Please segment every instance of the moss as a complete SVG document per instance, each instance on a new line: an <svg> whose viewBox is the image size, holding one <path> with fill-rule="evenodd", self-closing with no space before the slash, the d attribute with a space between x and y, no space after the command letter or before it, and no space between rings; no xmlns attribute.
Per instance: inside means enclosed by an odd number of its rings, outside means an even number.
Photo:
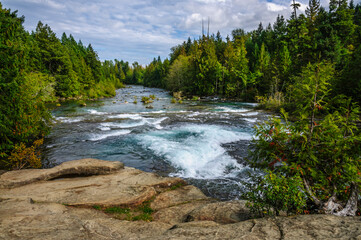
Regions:
<svg viewBox="0 0 361 240"><path fill-rule="evenodd" d="M183 183L179 183L170 187L170 190L175 190L185 185Z"/></svg>
<svg viewBox="0 0 361 240"><path fill-rule="evenodd" d="M93 209L98 210L102 210L101 206L97 205L93 205L93 207L92 205Z"/></svg>
<svg viewBox="0 0 361 240"><path fill-rule="evenodd" d="M109 213L123 214L127 214L131 212L132 211L128 208L114 207L108 207L110 208L106 208L104 211L104 212Z"/></svg>
<svg viewBox="0 0 361 240"><path fill-rule="evenodd" d="M153 221L152 214L154 211L150 206L151 201L147 201L137 207L131 208L130 208L115 206L104 209L97 205L94 205L93 208L97 210L102 211L108 214L112 214L114 218L122 220L135 221L140 221L138 220L147 221Z"/></svg>

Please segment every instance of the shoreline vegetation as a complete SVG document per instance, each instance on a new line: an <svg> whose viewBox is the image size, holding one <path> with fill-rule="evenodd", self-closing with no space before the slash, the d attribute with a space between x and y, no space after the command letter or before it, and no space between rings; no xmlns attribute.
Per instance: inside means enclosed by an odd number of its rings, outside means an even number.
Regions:
<svg viewBox="0 0 361 240"><path fill-rule="evenodd" d="M80 41L76 42L72 36L64 33L59 40L49 26L39 22L35 31L29 33L23 28L24 17L18 17L16 12L0 7L0 115L0 168L9 169L39 166L40 154L38 147L42 139L50 130L51 115L44 103L67 98L94 98L114 96L116 89L128 84L135 84L166 89L175 94L173 102L181 103L183 95L193 99L206 96L219 96L223 98L254 102L259 102L261 108L281 113L284 123L275 118L259 125L254 131L259 140L253 142L254 150L249 159L251 166L262 169L266 172L266 177L257 180L252 189L258 189L246 197L253 202L252 209L266 215L277 215L281 211L296 213L323 213L339 215L360 215L361 149L360 112L358 106L361 100L361 4L345 0L331 0L327 9L321 6L318 0L310 0L304 15L298 11L299 3L292 4L293 12L288 20L279 15L274 23L264 27L261 22L257 29L249 32L239 29L232 30L232 40L228 35L224 41L220 34L204 35L195 40L189 39L171 49L170 58L163 61L158 57L144 67L136 62L132 64L119 60L101 62L90 44L86 47Z"/></svg>

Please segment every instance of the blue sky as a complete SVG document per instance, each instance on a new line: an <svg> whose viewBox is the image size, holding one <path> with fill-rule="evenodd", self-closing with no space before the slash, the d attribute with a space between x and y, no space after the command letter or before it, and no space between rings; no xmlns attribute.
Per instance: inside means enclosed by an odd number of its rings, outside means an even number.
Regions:
<svg viewBox="0 0 361 240"><path fill-rule="evenodd" d="M18 11L18 16L25 15L25 28L29 31L35 30L38 21L48 24L59 38L63 33L72 34L76 40L81 39L84 45L91 43L101 60L122 59L131 63L136 61L143 65L147 64L155 57L159 56L163 59L168 57L171 47L181 43L189 37L198 38L201 34L201 23L203 18L206 22L210 16L210 32L215 33L219 30L224 38L235 28L242 28L246 30L254 30L261 21L265 27L270 22L274 22L278 14L288 17L291 11L290 6L291 0L178 0L77 0L2 0L3 7ZM302 4L301 11L306 8L308 0L298 0ZM323 0L321 5L328 6L328 0Z"/></svg>

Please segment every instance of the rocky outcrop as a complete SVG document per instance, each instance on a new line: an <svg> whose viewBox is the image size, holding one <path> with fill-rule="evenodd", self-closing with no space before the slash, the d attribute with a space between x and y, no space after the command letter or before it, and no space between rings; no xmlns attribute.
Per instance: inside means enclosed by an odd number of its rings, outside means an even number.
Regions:
<svg viewBox="0 0 361 240"><path fill-rule="evenodd" d="M247 207L245 201L240 200L240 201L219 202L204 204L200 207L197 208L188 214L187 221L213 221L219 223L225 224L234 223L250 219L251 217L250 213Z"/></svg>
<svg viewBox="0 0 361 240"><path fill-rule="evenodd" d="M0 180L0 187L5 188L9 188L21 186L36 182L43 180L49 180L58 178L62 177L77 176L103 175L112 173L124 168L124 164L120 162L111 162L94 159L80 159L82 160L69 161L50 169L28 169L16 171L11 171L1 175Z"/></svg>
<svg viewBox="0 0 361 240"><path fill-rule="evenodd" d="M151 173L146 173L133 168L124 167L122 163L101 161L93 159L86 159L64 163L52 169L40 170L24 170L9 172L0 175L0 239L151 239L334 239L361 239L361 217L341 217L325 215L310 215L257 219L249 219L249 212L243 201L218 202L205 196L201 191L193 186L188 185L180 178L161 177ZM108 207L117 206L129 208L135 208L146 204L153 209L152 222L120 220L116 215L102 211Z"/></svg>

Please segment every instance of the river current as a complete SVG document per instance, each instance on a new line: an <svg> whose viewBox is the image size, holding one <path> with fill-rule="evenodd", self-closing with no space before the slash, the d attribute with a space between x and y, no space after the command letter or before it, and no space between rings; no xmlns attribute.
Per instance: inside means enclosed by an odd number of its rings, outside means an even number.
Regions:
<svg viewBox="0 0 361 240"><path fill-rule="evenodd" d="M116 97L93 101L89 101L85 107L81 107L76 103L66 103L52 111L56 122L51 133L45 140L45 159L46 165L51 166L66 161L84 158L93 158L123 162L127 166L150 172L155 172L163 176L177 176L200 188L206 195L223 200L237 199L243 190L243 185L239 182L247 181L248 175L252 170L245 165L244 159L248 154L248 150L253 134L252 128L257 122L262 121L267 117L264 113L255 110L255 104L250 103L226 102L219 100L184 101L180 104L172 104L170 95L164 90L139 86L132 86L117 90ZM154 108L148 108L140 101L142 96L155 95L156 99L150 105ZM137 98L138 104L133 104L135 95Z"/></svg>

